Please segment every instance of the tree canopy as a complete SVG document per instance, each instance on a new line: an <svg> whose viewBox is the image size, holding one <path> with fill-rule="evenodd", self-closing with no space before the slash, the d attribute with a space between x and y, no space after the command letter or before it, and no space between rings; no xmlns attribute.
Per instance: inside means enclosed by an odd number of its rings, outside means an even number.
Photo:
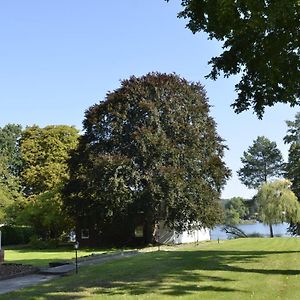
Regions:
<svg viewBox="0 0 300 300"><path fill-rule="evenodd" d="M22 127L16 124L8 124L1 128L0 129L0 197L1 201L0 206L0 223L5 223L10 222L11 216L8 216L8 211L11 206L22 201L23 199L21 191L22 189L20 184L19 175L22 169L23 163L21 155L19 141L21 137Z"/></svg>
<svg viewBox="0 0 300 300"><path fill-rule="evenodd" d="M283 173L283 159L280 151L277 147L276 143L271 141L263 136L259 136L248 149L248 150L243 153L243 157L240 158L244 166L237 172L240 179L243 184L250 188L258 188L262 184L275 177L280 177Z"/></svg>
<svg viewBox="0 0 300 300"><path fill-rule="evenodd" d="M129 79L122 81L120 88L107 94L105 100L89 108L86 112L84 122L84 132L77 150L70 161L71 179L66 188L66 203L75 215L88 216L89 220L100 226L99 222L111 222L122 217L135 216L142 213L150 226L161 219L170 227L180 231L198 223L202 226L213 226L219 218L219 200L220 192L230 173L222 160L225 147L217 133L215 122L209 115L209 107L207 98L203 88L199 83L190 83L174 74L151 73L138 78L133 76Z"/></svg>
<svg viewBox="0 0 300 300"><path fill-rule="evenodd" d="M28 127L23 131L21 141L21 149L24 166L21 175L28 195L34 194L38 194L42 192L48 191L54 188L59 184L63 184L65 180L69 177L67 169L67 161L70 155L70 151L77 147L79 133L78 135L78 130L71 126L63 125L51 125L41 128L35 125L35 126Z"/></svg>
<svg viewBox="0 0 300 300"><path fill-rule="evenodd" d="M70 156L70 152L76 148L79 136L78 132L74 127L65 125L50 125L43 128L36 126L27 127L22 133L22 137L20 143L22 157L24 164L21 174L25 195L27 196L26 201L17 206L12 209L17 212L15 222L24 225L31 225L38 237L44 239L57 238L65 231L69 229L73 225L69 218L63 209L63 204L61 194L62 187L69 178L69 172L67 162Z"/></svg>
<svg viewBox="0 0 300 300"><path fill-rule="evenodd" d="M249 212L249 210L245 203L243 198L239 197L233 197L225 203L225 224L232 225L236 225L242 222L242 221L246 216Z"/></svg>
<svg viewBox="0 0 300 300"><path fill-rule="evenodd" d="M282 223L285 221L291 221L295 223L300 221L300 205L296 196L290 189L291 183L287 180L276 180L276 181L268 183L263 184L259 190L257 195L258 211L260 220L264 223L270 225L270 234L272 238L273 236L272 224Z"/></svg>
<svg viewBox="0 0 300 300"><path fill-rule="evenodd" d="M276 0L264 0L260 1L246 0L242 1L226 0L182 0L183 11L178 16L188 20L187 27L194 33L201 31L208 33L210 39L215 39L223 43L223 51L219 56L211 58L212 72L207 76L215 80L221 73L226 77L232 75L241 74L241 78L235 88L239 95L232 105L235 111L239 113L252 107L258 116L262 117L265 106L271 106L278 102L288 103L292 106L299 104L300 86L300 56L299 39L300 21L300 4L299 0L280 1Z"/></svg>
<svg viewBox="0 0 300 300"><path fill-rule="evenodd" d="M18 176L21 170L22 166L22 161L19 144L19 141L21 137L22 128L21 125L13 124L8 124L1 128L0 129L0 172L2 179L3 177L7 178L10 176Z"/></svg>
<svg viewBox="0 0 300 300"><path fill-rule="evenodd" d="M284 138L285 143L290 145L288 158L288 162L286 165L286 172L287 178L291 180L292 184L292 188L298 197L300 197L300 113L297 113L294 121L286 121L288 129L286 136Z"/></svg>
<svg viewBox="0 0 300 300"><path fill-rule="evenodd" d="M289 150L288 157L288 161L285 167L285 175L292 183L292 190L300 200L300 113L297 113L294 121L286 121L288 128L287 134L284 138L284 142L290 145ZM291 223L289 230L294 234L299 234L300 230L300 225Z"/></svg>

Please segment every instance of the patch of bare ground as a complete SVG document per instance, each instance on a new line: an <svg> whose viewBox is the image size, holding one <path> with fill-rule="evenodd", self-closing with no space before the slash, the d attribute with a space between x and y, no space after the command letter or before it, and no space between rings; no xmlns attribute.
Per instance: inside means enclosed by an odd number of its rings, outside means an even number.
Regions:
<svg viewBox="0 0 300 300"><path fill-rule="evenodd" d="M7 263L3 263L1 264L0 265L0 280L2 280L15 277L34 273L38 271L38 268L30 265L14 264Z"/></svg>

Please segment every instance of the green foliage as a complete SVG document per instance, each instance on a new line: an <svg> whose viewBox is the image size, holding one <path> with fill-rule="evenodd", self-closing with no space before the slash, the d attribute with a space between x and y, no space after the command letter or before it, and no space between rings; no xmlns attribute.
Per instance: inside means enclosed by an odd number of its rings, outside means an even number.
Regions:
<svg viewBox="0 0 300 300"><path fill-rule="evenodd" d="M13 182L11 178L6 184L1 182L0 183L0 200L1 198L0 207L0 223L10 224L13 223L16 216L15 212L16 212L14 208L20 205L24 200L24 198L20 191L19 186L14 182Z"/></svg>
<svg viewBox="0 0 300 300"><path fill-rule="evenodd" d="M292 183L292 190L300 200L300 113L297 113L294 121L286 121L288 128L286 136L284 138L284 142L290 145L289 149L288 160L285 167L286 174L285 175ZM291 223L290 227L290 231L294 234L300 234L300 224L295 224Z"/></svg>
<svg viewBox="0 0 300 300"><path fill-rule="evenodd" d="M34 232L32 228L27 226L11 226L5 225L0 228L2 236L2 244L3 246L10 245L27 244L30 240L31 238L34 234Z"/></svg>
<svg viewBox="0 0 300 300"><path fill-rule="evenodd" d="M1 128L0 129L0 175L1 179L6 178L6 179L10 176L18 176L22 168L22 164L23 164L20 151L19 142L21 135L22 129L21 125L8 124Z"/></svg>
<svg viewBox="0 0 300 300"><path fill-rule="evenodd" d="M18 176L19 176L22 166L22 161L19 144L19 140L21 135L22 129L21 125L9 124L0 129L0 200L0 223L8 223L15 217L7 214L9 209L10 211L11 206L21 201L22 201L22 197L21 188Z"/></svg>
<svg viewBox="0 0 300 300"><path fill-rule="evenodd" d="M167 225L180 231L189 228L199 221L201 225L211 227L218 221L220 208L218 202L220 191L229 175L229 171L222 160L225 147L216 132L214 120L209 116L209 107L203 87L198 83L189 83L175 75L152 73L139 78L133 77L123 81L120 88L108 94L104 101L89 108L86 113L84 123L85 132L80 141L80 145L70 161L71 179L65 189L66 203L71 214L81 217L86 216L90 222L101 228L101 222L108 223L121 218L131 220L142 212L147 222L152 225L159 220L164 220Z"/></svg>
<svg viewBox="0 0 300 300"><path fill-rule="evenodd" d="M66 214L63 209L62 205L61 194L59 190L52 190L52 191L29 197L27 202L23 209L18 213L17 218L17 223L30 226L34 229L35 234L40 238L44 240L57 239L65 232L68 232L73 226L71 220Z"/></svg>
<svg viewBox="0 0 300 300"><path fill-rule="evenodd" d="M288 103L293 106L299 104L300 86L300 69L299 31L300 7L299 0L280 1L276 0L260 1L246 0L242 1L224 0L182 0L183 11L178 15L188 20L187 27L194 33L203 31L209 34L209 38L223 42L223 53L211 59L212 72L207 76L215 80L221 73L226 77L238 74L242 75L240 82L235 86L239 96L232 105L237 113L244 111L252 107L260 118L263 114L265 106L271 106L278 102Z"/></svg>
<svg viewBox="0 0 300 300"><path fill-rule="evenodd" d="M62 209L61 189L63 185L69 177L67 162L70 156L70 151L77 147L78 139L78 132L74 127L63 125L51 125L44 128L36 126L28 127L23 131L20 145L24 166L21 175L25 193L27 197L26 202L22 202L22 205L15 205L12 210L16 213L16 223L30 226L34 229L37 236L43 240L50 239L56 239L64 232L70 229L72 223Z"/></svg>
<svg viewBox="0 0 300 300"><path fill-rule="evenodd" d="M24 167L21 174L26 188L25 190L28 195L37 194L56 188L58 185L62 185L69 177L67 169L67 161L70 155L70 151L76 147L78 142L78 132L74 127L65 125L50 125L43 128L37 126L27 127L22 134L21 145L21 150L24 162Z"/></svg>
<svg viewBox="0 0 300 300"><path fill-rule="evenodd" d="M59 244L59 240L57 239L50 239L44 240L40 238L36 235L33 235L30 239L28 246L33 249L53 249L58 248Z"/></svg>
<svg viewBox="0 0 300 300"><path fill-rule="evenodd" d="M263 136L259 136L248 149L248 151L243 153L241 160L244 166L237 172L241 182L250 188L258 188L262 184L275 177L280 177L283 172L283 161L281 153L277 146L275 142L271 142L270 140Z"/></svg>
<svg viewBox="0 0 300 300"><path fill-rule="evenodd" d="M291 183L287 180L277 180L270 183L266 183L262 185L258 192L257 196L258 210L260 220L264 223L270 225L275 224L282 223L286 221L299 222L300 220L300 205L296 196L290 189ZM272 235L272 229L271 231L271 237Z"/></svg>
<svg viewBox="0 0 300 300"><path fill-rule="evenodd" d="M287 178L291 180L292 184L292 189L299 199L300 195L300 113L297 113L295 117L295 121L286 121L288 128L287 134L284 138L285 143L290 145L288 158L288 162L285 167L286 173Z"/></svg>
<svg viewBox="0 0 300 300"><path fill-rule="evenodd" d="M236 225L240 223L247 216L249 212L248 208L245 204L243 198L239 197L234 197L225 203L225 223L231 225Z"/></svg>

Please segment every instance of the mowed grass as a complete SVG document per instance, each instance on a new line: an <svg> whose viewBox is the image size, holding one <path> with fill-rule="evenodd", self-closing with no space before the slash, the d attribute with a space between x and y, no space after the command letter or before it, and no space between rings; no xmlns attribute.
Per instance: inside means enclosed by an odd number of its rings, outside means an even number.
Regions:
<svg viewBox="0 0 300 300"><path fill-rule="evenodd" d="M28 264L40 267L44 266L48 266L49 262L60 261L67 261L71 260L75 258L75 250L71 248L62 248L46 250L41 250L26 248L8 248L8 249L4 247L5 251L5 263L15 263ZM112 251L112 249L106 250L108 249L78 249L78 257L86 256L92 254L92 253L96 254L100 254L105 253Z"/></svg>
<svg viewBox="0 0 300 300"><path fill-rule="evenodd" d="M75 274L54 280L41 285L22 290L2 296L1 299L85 299L89 298L96 299L228 299L300 299L300 238L252 238L227 241L202 243L197 246L193 245L173 248L169 251L159 251L144 253L134 257L114 261L98 266L82 267L77 275Z"/></svg>

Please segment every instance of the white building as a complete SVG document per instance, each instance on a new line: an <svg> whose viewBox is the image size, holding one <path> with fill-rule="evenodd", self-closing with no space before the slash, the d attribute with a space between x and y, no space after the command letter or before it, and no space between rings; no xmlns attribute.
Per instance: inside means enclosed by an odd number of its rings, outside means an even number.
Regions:
<svg viewBox="0 0 300 300"><path fill-rule="evenodd" d="M212 240L211 239L210 235L210 231L208 228L204 228L190 231L185 231L181 233L179 233L174 230L169 229L161 225L160 225L156 233L157 242L161 243L162 244L174 244L189 243Z"/></svg>

